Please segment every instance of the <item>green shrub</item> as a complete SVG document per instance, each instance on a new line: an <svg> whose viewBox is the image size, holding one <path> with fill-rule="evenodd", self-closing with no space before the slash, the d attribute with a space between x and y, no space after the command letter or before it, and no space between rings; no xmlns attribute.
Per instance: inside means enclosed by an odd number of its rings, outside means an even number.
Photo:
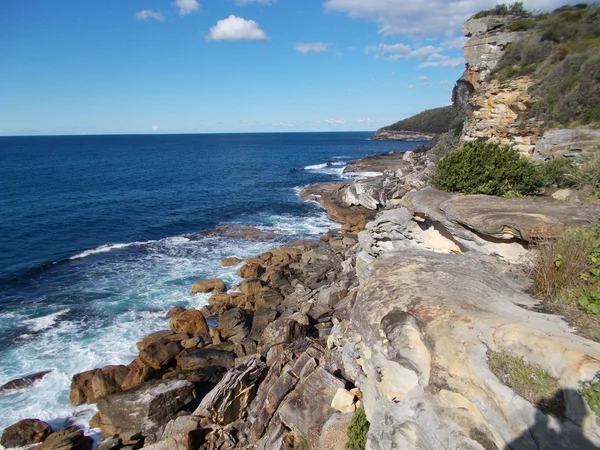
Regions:
<svg viewBox="0 0 600 450"><path fill-rule="evenodd" d="M503 146L491 141L484 142L475 141L466 143L463 147L450 153L438 163L435 173L431 180L431 184L440 190L470 194L484 194L502 196L535 195L544 184L544 180L537 167L511 147Z"/></svg>
<svg viewBox="0 0 600 450"><path fill-rule="evenodd" d="M553 186L559 188L567 188L575 186L577 182L578 173L578 169L572 160L564 158L557 158L541 164L539 165L539 169L545 181L545 186Z"/></svg>
<svg viewBox="0 0 600 450"><path fill-rule="evenodd" d="M370 425L366 417L364 408L357 409L352 418L348 431L348 442L346 445L346 450L364 450L366 446L367 437Z"/></svg>
<svg viewBox="0 0 600 450"><path fill-rule="evenodd" d="M448 131L452 123L456 119L457 113L454 107L451 105L443 107L426 110L409 118L402 120L386 127L383 129L394 131L412 131L426 133L442 133Z"/></svg>
<svg viewBox="0 0 600 450"><path fill-rule="evenodd" d="M596 415L596 422L600 427L600 372L597 372L592 380L579 381L580 388L580 392L583 397L590 408Z"/></svg>
<svg viewBox="0 0 600 450"><path fill-rule="evenodd" d="M600 198L600 150L595 151L583 156L576 175L576 184L579 189L587 190L591 190L596 197Z"/></svg>
<svg viewBox="0 0 600 450"><path fill-rule="evenodd" d="M534 27L534 22L530 20L524 19L520 19L516 21L509 24L506 28L507 28L511 31L525 31L530 29Z"/></svg>
<svg viewBox="0 0 600 450"><path fill-rule="evenodd" d="M517 2L508 5L506 4L497 4L494 8L487 10L481 11L475 14L472 18L481 18L486 17L492 15L504 16L509 15L529 15L529 13L525 10L523 2Z"/></svg>

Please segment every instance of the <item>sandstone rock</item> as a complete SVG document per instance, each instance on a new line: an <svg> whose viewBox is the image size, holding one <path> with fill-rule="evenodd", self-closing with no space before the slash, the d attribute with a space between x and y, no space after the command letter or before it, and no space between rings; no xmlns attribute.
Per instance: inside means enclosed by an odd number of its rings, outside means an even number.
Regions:
<svg viewBox="0 0 600 450"><path fill-rule="evenodd" d="M176 418L172 420L165 426L164 430L161 434L159 441L143 448L150 450L186 450L199 448L204 442L204 430L199 429L201 426L199 418L189 415L185 415Z"/></svg>
<svg viewBox="0 0 600 450"><path fill-rule="evenodd" d="M310 328L306 325L298 323L296 320L285 318L280 318L269 324L265 329L264 329L260 343L260 353L266 355L267 351L272 347L279 344L287 344L307 336Z"/></svg>
<svg viewBox="0 0 600 450"><path fill-rule="evenodd" d="M29 375L24 377L12 380L0 386L0 393L13 390L23 389L29 387L37 381L42 379L46 375L52 371L48 370Z"/></svg>
<svg viewBox="0 0 600 450"><path fill-rule="evenodd" d="M241 278L257 278L261 276L264 272L264 268L259 264L253 263L249 263L244 265L239 269L238 274Z"/></svg>
<svg viewBox="0 0 600 450"><path fill-rule="evenodd" d="M4 430L0 439L0 445L6 448L21 447L42 442L53 432L52 428L46 423L37 419L24 419L8 427Z"/></svg>
<svg viewBox="0 0 600 450"><path fill-rule="evenodd" d="M356 410L355 401L355 395L345 389L341 388L337 390L337 391L331 403L332 408L343 413L352 413Z"/></svg>
<svg viewBox="0 0 600 450"><path fill-rule="evenodd" d="M281 293L278 289L271 289L254 295L254 305L256 310L259 310L267 308L275 308L281 304L284 299L283 295Z"/></svg>
<svg viewBox="0 0 600 450"><path fill-rule="evenodd" d="M191 296L199 293L223 293L227 291L226 286L224 282L220 279L207 279L198 281L194 284L191 291Z"/></svg>
<svg viewBox="0 0 600 450"><path fill-rule="evenodd" d="M160 370L167 367L174 365L176 356L182 351L182 346L178 343L170 342L166 339L162 339L149 345L139 353L139 360L146 365L156 370Z"/></svg>
<svg viewBox="0 0 600 450"><path fill-rule="evenodd" d="M245 412L250 403L254 398L256 390L256 385L267 368L265 364L256 358L249 362L247 366L243 366L238 369L234 369L230 370L210 393L202 399L201 403L194 413L194 415L207 417L222 425L226 425L235 421Z"/></svg>
<svg viewBox="0 0 600 450"><path fill-rule="evenodd" d="M577 128L573 129L559 129L546 131L540 139L535 143L534 158L539 159L544 159L557 156L572 156L585 151L596 149L600 144L600 130L596 130L583 128Z"/></svg>
<svg viewBox="0 0 600 450"><path fill-rule="evenodd" d="M217 328L222 338L227 340L228 339L233 342L239 342L248 336L250 332L249 321L248 315L238 308L234 308L225 312L224 314L220 316Z"/></svg>
<svg viewBox="0 0 600 450"><path fill-rule="evenodd" d="M121 391L121 385L125 378L129 372L129 368L123 365L117 366L110 366L110 365L99 369L95 369L74 375L71 382L70 399L71 403L76 406L85 403L95 403L100 398Z"/></svg>
<svg viewBox="0 0 600 450"><path fill-rule="evenodd" d="M261 339L262 334L265 328L277 318L278 314L276 310L267 308L257 310L254 314L252 322L250 338L251 338L257 341Z"/></svg>
<svg viewBox="0 0 600 450"><path fill-rule="evenodd" d="M266 288L261 280L255 278L253 279L246 279L240 283L240 289L242 293L247 295L256 294L266 291L269 288Z"/></svg>
<svg viewBox="0 0 600 450"><path fill-rule="evenodd" d="M122 446L122 441L118 438L119 437L115 435L113 436L108 436L101 439L98 444L98 450L119 450Z"/></svg>
<svg viewBox="0 0 600 450"><path fill-rule="evenodd" d="M242 261L242 260L236 257L227 257L221 260L221 266L224 267L231 267L239 265Z"/></svg>
<svg viewBox="0 0 600 450"><path fill-rule="evenodd" d="M198 336L194 336L194 337L185 340L181 342L181 346L185 349L192 349L197 348L200 344L204 344L203 340Z"/></svg>
<svg viewBox="0 0 600 450"><path fill-rule="evenodd" d="M600 344L585 339L573 333L561 318L536 312L532 309L538 302L525 293L529 285L504 263L476 252L459 255L431 253L424 250L406 250L401 252L385 254L368 266L352 313L351 332L329 336L332 345L342 348L345 374L361 388L364 406L370 423L369 448L420 448L424 449L455 448L592 448L600 444L600 434L592 416L587 414L577 391L579 380L588 379L600 368ZM557 378L564 391L566 419L557 419L546 415L497 379L488 367L487 350L502 351L543 369Z"/></svg>
<svg viewBox="0 0 600 450"><path fill-rule="evenodd" d="M173 331L169 330L161 330L150 334L146 336L140 341L135 344L139 351L140 351L147 347L147 346L164 338L174 335ZM179 313L185 312L185 309L181 309L183 310L174 315L181 314Z"/></svg>
<svg viewBox="0 0 600 450"><path fill-rule="evenodd" d="M58 431L52 434L47 438L44 441L41 445L34 447L38 450L92 450L94 441L91 437L85 436L83 430L75 429L71 429L77 427L70 427L67 429Z"/></svg>
<svg viewBox="0 0 600 450"><path fill-rule="evenodd" d="M235 356L233 353L226 351L222 351L209 348L204 348L186 354L179 358L177 365L178 369L183 370L196 370L208 367L215 366L227 368L232 368L234 364Z"/></svg>
<svg viewBox="0 0 600 450"><path fill-rule="evenodd" d="M135 359L128 367L129 371L123 380L121 384L121 388L123 391L137 386L156 377L157 373L156 370L143 363L140 359Z"/></svg>
<svg viewBox="0 0 600 450"><path fill-rule="evenodd" d="M328 420L323 427L317 448L320 450L345 450L348 439L348 429L351 423L352 417L352 413L343 414L336 411Z"/></svg>
<svg viewBox="0 0 600 450"><path fill-rule="evenodd" d="M185 308L184 308L180 306L175 306L168 311L166 315L166 318L171 318L185 311Z"/></svg>
<svg viewBox="0 0 600 450"><path fill-rule="evenodd" d="M330 405L338 389L343 388L345 384L340 380L319 367L301 383L286 398L279 410L278 414L280 419L285 425L308 439L312 447L316 448L323 427L335 411Z"/></svg>
<svg viewBox="0 0 600 450"><path fill-rule="evenodd" d="M176 333L186 333L192 335L208 334L209 332L207 323L202 313L194 308L193 308L171 318L169 325L172 331Z"/></svg>
<svg viewBox="0 0 600 450"><path fill-rule="evenodd" d="M168 422L180 411L194 399L194 385L187 381L151 381L135 388L100 399L97 405L100 417L100 428L104 436L118 434L124 441L128 441L135 435L140 434L145 437L147 444L155 442L164 426Z"/></svg>

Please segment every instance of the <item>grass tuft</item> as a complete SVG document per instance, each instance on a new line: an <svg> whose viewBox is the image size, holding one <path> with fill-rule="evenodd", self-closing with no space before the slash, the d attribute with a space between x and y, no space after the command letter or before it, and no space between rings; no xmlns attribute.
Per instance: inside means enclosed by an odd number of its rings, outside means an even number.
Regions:
<svg viewBox="0 0 600 450"><path fill-rule="evenodd" d="M346 450L364 450L366 446L368 431L369 431L370 423L368 422L364 408L361 407L355 411L348 429L348 442L346 445Z"/></svg>

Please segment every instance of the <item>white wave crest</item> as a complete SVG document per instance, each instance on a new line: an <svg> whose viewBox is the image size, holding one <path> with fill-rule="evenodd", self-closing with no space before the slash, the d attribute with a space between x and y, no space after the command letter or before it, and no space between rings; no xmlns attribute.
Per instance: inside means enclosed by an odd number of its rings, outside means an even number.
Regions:
<svg viewBox="0 0 600 450"><path fill-rule="evenodd" d="M138 246L155 244L168 245L180 245L189 242L189 238L181 236L176 236L159 240L155 240L136 242L121 244L108 244L102 245L94 249L87 250L69 258L69 260L74 260L84 258L96 254L109 252L115 250Z"/></svg>
<svg viewBox="0 0 600 450"><path fill-rule="evenodd" d="M66 309L48 315L36 318L24 320L20 323L28 327L29 330L33 332L39 332L46 329L53 327L56 323L59 317L71 310L70 309Z"/></svg>

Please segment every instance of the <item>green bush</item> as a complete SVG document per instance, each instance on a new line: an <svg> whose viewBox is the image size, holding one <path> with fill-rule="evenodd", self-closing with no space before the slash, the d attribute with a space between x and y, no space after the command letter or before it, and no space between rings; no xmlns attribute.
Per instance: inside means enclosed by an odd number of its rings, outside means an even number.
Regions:
<svg viewBox="0 0 600 450"><path fill-rule="evenodd" d="M539 169L545 181L545 185L560 188L567 188L575 186L577 182L578 169L572 160L564 158L560 158L558 159L553 159L548 162L543 163L539 165Z"/></svg>
<svg viewBox="0 0 600 450"><path fill-rule="evenodd" d="M529 13L525 10L523 2L517 2L508 5L506 4L497 4L494 8L487 10L481 11L475 14L472 18L481 18L486 17L492 15L504 16L509 15L528 15Z"/></svg>
<svg viewBox="0 0 600 450"><path fill-rule="evenodd" d="M590 408L596 415L596 422L600 427L600 372L597 372L594 378L590 380L580 381L580 392L583 397Z"/></svg>
<svg viewBox="0 0 600 450"><path fill-rule="evenodd" d="M588 154L584 155L581 161L576 175L577 183L577 187L584 190L591 190L596 197L600 198L600 150L597 150Z"/></svg>
<svg viewBox="0 0 600 450"><path fill-rule="evenodd" d="M491 141L484 142L476 141L467 143L462 147L450 153L438 163L435 173L431 180L431 184L438 189L446 191L459 192L466 194L482 194L506 196L535 195L544 184L544 179L538 168L512 147L503 146Z"/></svg>
<svg viewBox="0 0 600 450"><path fill-rule="evenodd" d="M364 408L357 409L352 418L351 423L348 429L348 442L346 445L346 450L364 450L366 446L368 432L370 425L366 417Z"/></svg>

